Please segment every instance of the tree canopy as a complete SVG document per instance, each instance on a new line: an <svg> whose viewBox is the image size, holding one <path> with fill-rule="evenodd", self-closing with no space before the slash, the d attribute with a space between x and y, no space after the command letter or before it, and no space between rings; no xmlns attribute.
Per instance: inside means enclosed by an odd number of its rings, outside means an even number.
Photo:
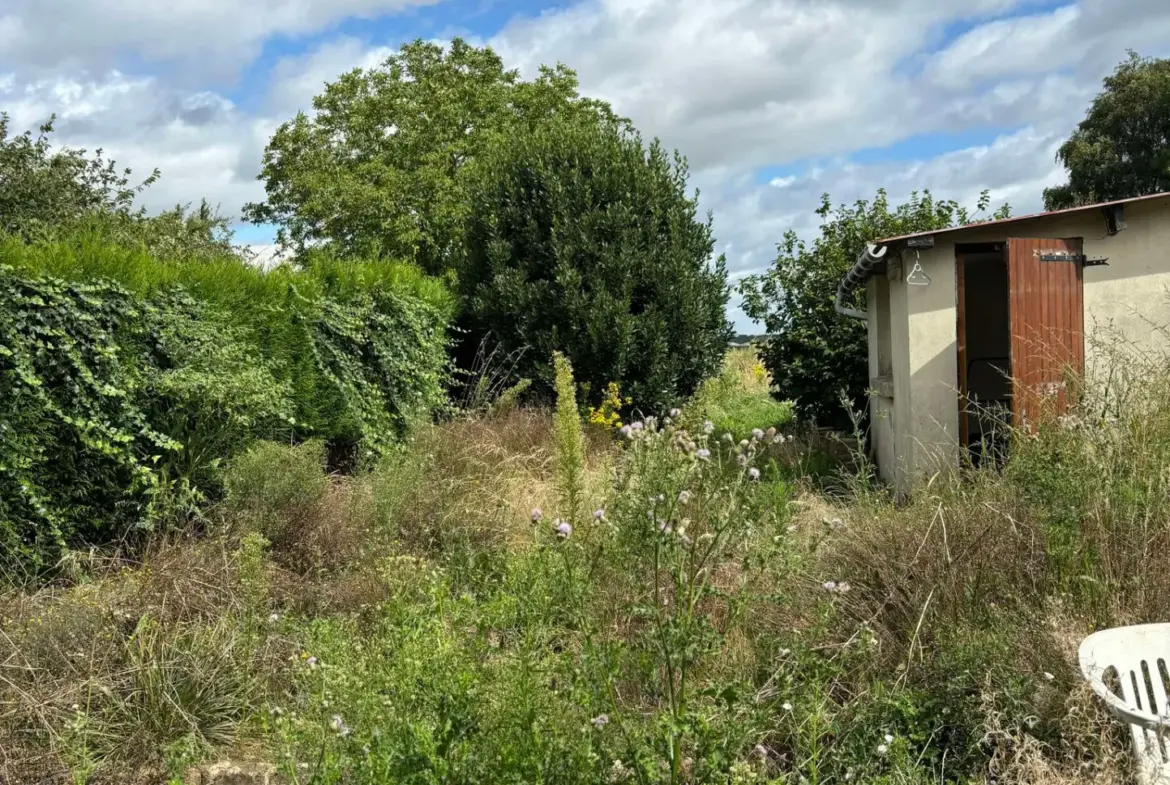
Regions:
<svg viewBox="0 0 1170 785"><path fill-rule="evenodd" d="M670 154L656 141L648 146L625 124L571 116L554 118L527 132L492 145L468 171L470 196L464 261L458 276L464 304L468 346L487 340L507 352L523 352L516 374L533 379L538 389L551 390L549 358L554 350L565 353L592 400L600 399L608 382L615 381L643 412L661 412L689 393L719 366L733 331L723 311L729 295L723 257L714 258L711 221L699 218L696 197L687 193L687 164L677 153Z"/></svg>
<svg viewBox="0 0 1170 785"><path fill-rule="evenodd" d="M1056 209L1170 190L1170 59L1141 58L1131 51L1129 59L1119 64L1114 73L1104 80L1104 89L1094 100L1085 118L1058 151L1057 158L1068 170L1068 183L1045 190L1044 196L1047 209Z"/></svg>
<svg viewBox="0 0 1170 785"><path fill-rule="evenodd" d="M105 159L100 148L92 157L84 150L68 148L53 149L50 139L55 118L51 118L41 126L36 137L30 131L9 137L9 116L0 113L0 230L28 237L96 212L130 212L136 195L155 181L159 175L157 170L138 185L130 185L130 169L118 170L114 161Z"/></svg>
<svg viewBox="0 0 1170 785"><path fill-rule="evenodd" d="M46 239L82 229L98 231L105 240L123 245L145 246L149 251L179 261L235 252L227 222L204 200L194 210L181 205L154 216L147 216L144 209L134 207L136 197L160 178L157 169L141 182L133 185L129 168L120 169L100 149L91 154L82 149L53 146L54 117L43 123L35 137L30 130L10 137L8 115L0 113L0 234L16 235L27 241Z"/></svg>
<svg viewBox="0 0 1170 785"><path fill-rule="evenodd" d="M849 428L849 414L842 405L841 396L844 392L854 411L864 410L868 376L866 323L837 314L834 307L837 285L855 262L867 242L890 236L942 228L970 222L974 215L956 202L935 200L929 191L912 194L909 202L891 208L886 192L880 189L872 202L860 200L851 205L834 207L828 194L824 194L817 212L821 219L820 235L809 246L792 231L786 233L771 268L765 274L745 278L741 285L745 313L751 318L763 322L770 337L762 351L764 362L784 396L796 402L800 416L826 426ZM976 213L988 209L988 193L982 193ZM1006 217L1011 209L1005 204L992 217ZM855 305L860 305L864 295L858 291Z"/></svg>
<svg viewBox="0 0 1170 785"><path fill-rule="evenodd" d="M576 75L565 66L544 67L533 81L523 81L516 70L506 70L498 54L456 38L447 49L422 39L406 45L374 69L355 69L329 84L313 102L313 115L302 113L279 127L266 149L260 178L265 182L267 201L245 206L245 216L252 222L277 224L279 244L301 251L308 244L330 243L341 254L369 258L386 257L417 261L428 273L443 273L455 266L467 204L463 170L495 135L508 135L554 117L578 112L607 119L612 115L606 104L578 96Z"/></svg>

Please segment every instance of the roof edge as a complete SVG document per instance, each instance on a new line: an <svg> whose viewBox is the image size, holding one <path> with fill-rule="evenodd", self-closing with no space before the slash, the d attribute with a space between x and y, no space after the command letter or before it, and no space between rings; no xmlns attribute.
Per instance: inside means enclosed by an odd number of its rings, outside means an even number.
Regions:
<svg viewBox="0 0 1170 785"><path fill-rule="evenodd" d="M1136 202L1151 201L1162 198L1170 199L1170 192L1162 192L1151 194L1055 210L981 222L976 222L940 229L907 234L885 238L874 241L875 246L899 242L918 237L931 236L984 227L1002 225L1093 210L1098 210Z"/></svg>

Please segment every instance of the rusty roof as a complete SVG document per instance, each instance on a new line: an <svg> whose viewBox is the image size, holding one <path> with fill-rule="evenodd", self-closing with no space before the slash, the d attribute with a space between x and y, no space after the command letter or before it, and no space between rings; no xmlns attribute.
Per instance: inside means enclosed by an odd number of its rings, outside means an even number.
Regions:
<svg viewBox="0 0 1170 785"><path fill-rule="evenodd" d="M882 245L902 241L912 238L950 233L969 229L1008 224L1066 214L1105 208L1134 202L1151 200L1170 197L1170 191L1075 207L1052 211L1031 214L989 221L965 224L947 228L901 235L877 240L875 244Z"/></svg>

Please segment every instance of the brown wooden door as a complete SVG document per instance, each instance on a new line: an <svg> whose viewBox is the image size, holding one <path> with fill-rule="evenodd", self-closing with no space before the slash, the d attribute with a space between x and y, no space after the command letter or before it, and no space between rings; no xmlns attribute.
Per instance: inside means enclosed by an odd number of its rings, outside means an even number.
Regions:
<svg viewBox="0 0 1170 785"><path fill-rule="evenodd" d="M1008 240L1009 308L1011 327L1011 370L1013 378L1012 411L1015 425L1033 425L1046 413L1061 413L1068 406L1070 380L1084 373L1083 326L1083 283L1080 239L1013 238Z"/></svg>

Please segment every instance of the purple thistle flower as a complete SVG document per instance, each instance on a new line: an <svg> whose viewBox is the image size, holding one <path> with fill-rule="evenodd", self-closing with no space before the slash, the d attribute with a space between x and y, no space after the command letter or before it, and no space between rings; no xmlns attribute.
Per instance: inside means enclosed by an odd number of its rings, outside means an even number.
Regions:
<svg viewBox="0 0 1170 785"><path fill-rule="evenodd" d="M755 467L748 468L748 476L750 480L757 481L760 479L760 473L759 469Z"/></svg>
<svg viewBox="0 0 1170 785"><path fill-rule="evenodd" d="M696 457L700 459L705 461L710 459L711 455L710 450L706 449L699 449L696 453Z"/></svg>
<svg viewBox="0 0 1170 785"><path fill-rule="evenodd" d="M633 430L630 425L624 425L618 430L622 435L628 438L633 438Z"/></svg>
<svg viewBox="0 0 1170 785"><path fill-rule="evenodd" d="M681 410L677 408L672 408L669 413L669 416L673 419L677 419L681 414Z"/></svg>
<svg viewBox="0 0 1170 785"><path fill-rule="evenodd" d="M823 588L826 592L833 593L837 591L837 583L834 581L827 581L823 584Z"/></svg>
<svg viewBox="0 0 1170 785"><path fill-rule="evenodd" d="M530 517L532 522L536 523L542 520L543 515L540 508L534 508L531 510Z"/></svg>
<svg viewBox="0 0 1170 785"><path fill-rule="evenodd" d="M340 715L333 715L329 724L332 729L341 736L347 736L350 734L350 730L343 721Z"/></svg>
<svg viewBox="0 0 1170 785"><path fill-rule="evenodd" d="M641 431L644 427L644 423L640 421L636 421L632 423L631 422L630 427L632 431Z"/></svg>
<svg viewBox="0 0 1170 785"><path fill-rule="evenodd" d="M601 714L592 719L591 723L595 728L599 730L609 723L609 717L605 714Z"/></svg>
<svg viewBox="0 0 1170 785"><path fill-rule="evenodd" d="M594 520L601 521L605 519L605 509L600 509L595 510L593 514Z"/></svg>
<svg viewBox="0 0 1170 785"><path fill-rule="evenodd" d="M692 493L688 490L684 490L679 493L678 500L678 504L687 504L692 497Z"/></svg>
<svg viewBox="0 0 1170 785"><path fill-rule="evenodd" d="M702 428L703 432L707 434L711 434L715 427L711 421L707 420L703 424Z"/></svg>
<svg viewBox="0 0 1170 785"><path fill-rule="evenodd" d="M558 519L557 520L554 525L557 536L562 539L566 539L572 534L573 530L572 526L568 522Z"/></svg>
<svg viewBox="0 0 1170 785"><path fill-rule="evenodd" d="M758 428L752 430L753 439L760 440L764 438L764 431Z"/></svg>

